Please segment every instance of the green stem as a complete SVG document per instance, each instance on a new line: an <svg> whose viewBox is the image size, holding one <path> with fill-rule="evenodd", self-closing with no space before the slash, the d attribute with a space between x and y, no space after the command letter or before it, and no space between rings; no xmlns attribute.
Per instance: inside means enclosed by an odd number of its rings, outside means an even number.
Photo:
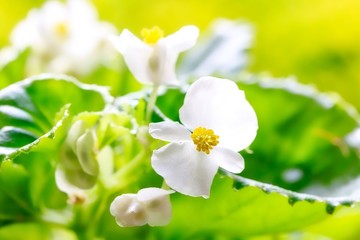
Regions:
<svg viewBox="0 0 360 240"><path fill-rule="evenodd" d="M91 221L93 224L91 225L90 223L90 232L92 231L94 232L90 239L94 239L94 237L98 237L98 235L102 226L101 222L100 221L104 213L107 209L109 206L107 205L109 197L110 197L110 192L106 191L106 189L100 189L100 194L103 194L98 204L94 213L93 218Z"/></svg>
<svg viewBox="0 0 360 240"><path fill-rule="evenodd" d="M151 93L149 98L146 113L146 119L145 117L146 123L149 123L151 119L151 116L155 106L156 101L158 94L158 90L160 86L156 84L157 85L154 85Z"/></svg>
<svg viewBox="0 0 360 240"><path fill-rule="evenodd" d="M124 188L137 179L137 178L136 174L130 174L137 168L138 168L141 163L142 163L147 151L143 150L141 152L137 154L135 158L133 158L131 162L124 166L115 173L114 178L116 182L112 188L111 186L110 192L115 192L120 190ZM129 175L133 175L130 179Z"/></svg>

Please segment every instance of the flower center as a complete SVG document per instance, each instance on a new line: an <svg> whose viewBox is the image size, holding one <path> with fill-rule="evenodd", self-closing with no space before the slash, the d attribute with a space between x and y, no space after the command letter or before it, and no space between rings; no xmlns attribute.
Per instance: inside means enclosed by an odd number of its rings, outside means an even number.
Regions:
<svg viewBox="0 0 360 240"><path fill-rule="evenodd" d="M69 34L69 31L68 26L66 22L60 22L55 25L55 31L58 36L63 39L67 38Z"/></svg>
<svg viewBox="0 0 360 240"><path fill-rule="evenodd" d="M213 148L215 146L219 143L218 138L219 140L219 136L215 135L214 131L212 129L208 129L203 127L196 127L191 135L191 137L193 141L196 146L197 151L201 152L205 152L208 155Z"/></svg>
<svg viewBox="0 0 360 240"><path fill-rule="evenodd" d="M156 26L150 29L146 28L142 29L141 34L145 43L153 45L154 44L160 39L164 37L164 32L158 27Z"/></svg>

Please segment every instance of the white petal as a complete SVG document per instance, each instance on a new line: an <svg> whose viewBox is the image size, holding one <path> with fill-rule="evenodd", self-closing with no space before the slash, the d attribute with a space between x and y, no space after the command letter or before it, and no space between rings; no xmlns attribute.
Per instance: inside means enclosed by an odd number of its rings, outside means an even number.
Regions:
<svg viewBox="0 0 360 240"><path fill-rule="evenodd" d="M149 62L153 49L149 46L133 35L132 33L125 29L120 35L119 37L111 36L110 40L121 54L122 54L127 65L130 70L133 74L137 80L143 83L152 83L151 75L149 67Z"/></svg>
<svg viewBox="0 0 360 240"><path fill-rule="evenodd" d="M160 84L172 85L175 86L179 85L179 83L176 76L176 62L178 58L179 53L175 50L170 48L166 45L165 39L160 39L156 45L155 45L154 49L157 53L158 63L159 65L157 74L156 79Z"/></svg>
<svg viewBox="0 0 360 240"><path fill-rule="evenodd" d="M159 70L157 80L160 84L175 85L179 85L176 75L176 62L180 53L194 46L199 35L199 31L197 27L193 26L185 26L175 33L168 36L164 39L159 40L155 47L159 53L159 56L161 52L162 58L158 60L159 64Z"/></svg>
<svg viewBox="0 0 360 240"><path fill-rule="evenodd" d="M169 186L180 193L192 196L202 196L206 198L209 197L212 181L217 171L218 167L215 162L209 160L207 154L197 151L194 144L190 142L185 142L183 143L171 143L153 152L151 159L152 166L157 173L163 177Z"/></svg>
<svg viewBox="0 0 360 240"><path fill-rule="evenodd" d="M199 31L197 27L196 26L188 25L190 26L185 26L176 32L170 35L169 35L165 38L166 44L171 52L173 52L177 54L186 50L194 46L196 42L199 35Z"/></svg>
<svg viewBox="0 0 360 240"><path fill-rule="evenodd" d="M149 67L151 71L153 82L159 84L163 84L176 86L179 85L176 75L175 70L175 65L178 57L178 53L172 52L166 44L165 39L161 39L153 46L153 52L150 58L149 63Z"/></svg>
<svg viewBox="0 0 360 240"><path fill-rule="evenodd" d="M172 215L172 209L170 201L169 195L175 191L161 189L157 188L147 188L139 191L137 195L138 200L144 204L147 213L148 223L151 226L162 226L166 225L170 222Z"/></svg>
<svg viewBox="0 0 360 240"><path fill-rule="evenodd" d="M210 159L211 159L216 162L218 166L230 172L235 173L239 173L243 171L244 167L244 160L242 156L238 153L232 150L226 148L220 147L214 147L216 148L212 149L210 154L209 155Z"/></svg>
<svg viewBox="0 0 360 240"><path fill-rule="evenodd" d="M118 225L125 227L142 226L147 223L147 215L145 207L137 199L136 194L124 194L117 197L113 201L110 206L110 212L115 218Z"/></svg>
<svg viewBox="0 0 360 240"><path fill-rule="evenodd" d="M189 141L191 140L190 135L190 131L180 124L178 122L164 121L165 122L154 123L150 123L149 128L149 132L151 136L157 139L158 139L170 142L178 142Z"/></svg>
<svg viewBox="0 0 360 240"><path fill-rule="evenodd" d="M223 146L231 149L235 151L239 151L248 147L255 138L258 126L257 119L255 112L251 106L245 98L244 92L238 89L237 85L233 82L229 80L212 77L203 77L196 81L189 89L185 97L184 103L180 110L180 120L188 129L192 130L200 126L212 129L215 134L219 136L219 146Z"/></svg>
<svg viewBox="0 0 360 240"><path fill-rule="evenodd" d="M156 199L159 198L167 196L170 194L174 193L174 191L170 190L160 189L162 188L157 188L151 187L153 188L145 188L140 190L137 194L137 199L142 202L151 201Z"/></svg>
<svg viewBox="0 0 360 240"><path fill-rule="evenodd" d="M153 83L158 84L175 85L179 85L175 74L175 64L177 59L177 55L173 55L169 50L164 39L160 39L153 47L153 50L149 60L149 72L151 76Z"/></svg>

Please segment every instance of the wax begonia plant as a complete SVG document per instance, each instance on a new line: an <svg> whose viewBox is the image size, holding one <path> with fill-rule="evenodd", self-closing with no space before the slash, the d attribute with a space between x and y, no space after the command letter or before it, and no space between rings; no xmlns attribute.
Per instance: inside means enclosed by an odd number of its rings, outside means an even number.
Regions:
<svg viewBox="0 0 360 240"><path fill-rule="evenodd" d="M167 37L159 27L142 30L142 41L126 29L118 36L106 31L87 1L70 0L66 3L53 0L29 15L32 25L25 20L14 33L26 28L25 37L17 38L19 48L32 48L4 61L0 52L0 82L5 88L0 90L0 239L235 239L271 238L323 237L321 230L343 221L351 214L351 222L356 211L341 207L360 203L357 177L360 172L358 134L359 117L355 110L337 98L317 91L314 87L301 84L291 79L282 80L245 73L239 74L242 66L247 66L248 45L238 40L244 33L235 21L216 25L216 33L208 32L207 41L199 41L201 52L193 48L200 33L196 26L188 25ZM82 80L105 85L85 84L68 75L50 73L34 76L8 86L4 85L23 79L21 71L37 58L39 51L46 71L76 74ZM98 68L93 64L108 54L119 56L117 49L125 61L110 73L107 68ZM100 31L112 50L82 51L89 46L103 46L97 35ZM341 231L334 239L358 239L351 231ZM34 38L41 38L40 43L30 46ZM327 213L338 213L337 218L331 218Z"/></svg>

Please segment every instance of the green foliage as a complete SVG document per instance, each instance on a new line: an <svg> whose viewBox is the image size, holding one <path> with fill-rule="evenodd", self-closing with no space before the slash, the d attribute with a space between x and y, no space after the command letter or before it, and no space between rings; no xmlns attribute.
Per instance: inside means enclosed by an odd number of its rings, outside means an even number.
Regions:
<svg viewBox="0 0 360 240"><path fill-rule="evenodd" d="M15 224L1 228L0 231L0 235L1 239L32 239L36 240L57 238L62 239L75 240L77 239L76 235L72 232L68 230L63 228L42 223L19 223Z"/></svg>
<svg viewBox="0 0 360 240"><path fill-rule="evenodd" d="M337 178L347 179L357 176L360 171L360 167L357 155L345 142L344 137L356 127L359 121L359 117L352 107L332 95L319 93L314 87L302 85L291 79L282 80L254 77L249 76L239 82L239 87L245 91L248 98L257 113L260 127L256 139L251 146L252 154L245 154L244 158L248 160L246 169L243 173L244 176L251 176L251 178L271 183L295 190L300 190L314 183L329 185ZM293 168L303 176L292 181L286 181L286 171Z"/></svg>
<svg viewBox="0 0 360 240"><path fill-rule="evenodd" d="M85 85L78 83L73 79L65 76L43 75L38 77L34 77L10 86L0 91L0 111L1 117L0 124L1 128L0 135L0 143L2 147L0 151L1 160L10 154L16 154L16 150L26 146L22 151L28 151L31 147L39 142L42 136L53 139L55 130L62 124L61 118L65 115L73 115L85 111L94 111L103 109L107 101L112 100L105 89L89 87ZM72 104L68 113L63 111L62 115L56 114L67 104Z"/></svg>
<svg viewBox="0 0 360 240"><path fill-rule="evenodd" d="M17 81L19 81L25 78L26 76L26 65L30 51L29 49L28 49L21 52L13 52L9 54L14 55L9 59L8 60L9 56L7 56L6 51L1 53L0 56L0 89L5 87Z"/></svg>
<svg viewBox="0 0 360 240"><path fill-rule="evenodd" d="M57 189L55 182L55 168L59 155L59 146L66 133L69 123L69 118L81 112L104 109L107 102L112 99L104 88L77 83L74 79L64 76L44 75L31 78L12 85L0 91L2 115L0 123L1 156L2 164L0 170L1 188L0 192L1 212L0 225L5 225L15 222L23 222L34 221L34 224L16 224L1 228L0 239L9 239L9 231L15 231L19 228L28 229L34 239L46 239L56 232L70 236L67 230L35 223L43 218L53 218L47 209L63 209L66 205L66 196ZM66 216L62 216L61 221L67 222ZM14 234L12 239L18 239Z"/></svg>
<svg viewBox="0 0 360 240"><path fill-rule="evenodd" d="M302 85L291 80L278 81L251 76L246 76L237 82L241 89L245 89L247 97L257 112L260 127L257 138L251 147L253 154L243 152L247 166L242 177L224 173L215 180L210 199L191 198L175 194L173 198L174 215L172 223L166 228L127 230L116 227L114 222L104 207L100 215L104 225L109 224L114 227L101 227L104 236L111 236L110 239L126 235L136 237L140 232L165 239L202 238L219 236L236 237L249 237L254 235L275 234L300 229L328 218L338 205L350 205L357 200L353 195L334 195L340 198L328 198L305 193L309 188L322 184L331 191L331 184L339 180L352 178L359 172L358 159L351 148L343 141L343 137L357 125L358 118L349 106L339 100L333 99L330 95L318 93L314 88ZM3 126L11 125L31 133L35 137L21 144L29 144L25 155L20 144L14 154L5 156L13 161L5 160L1 167L2 193L0 200L4 203L14 199L16 203L4 211L2 225L27 219L35 224L25 225L32 229L34 236L47 232L37 233L36 218L43 218L46 214L45 206L53 211L61 211L66 205L66 197L57 189L54 178L54 168L59 152L59 145L65 133L63 128L69 125L68 117L86 111L103 109L111 97L101 88L74 82L67 78L63 79L45 77L38 79L30 79L5 88L0 93L2 106L10 106L28 114L26 118L22 115L9 112L3 120ZM116 114L105 117L97 130L104 146L129 133L124 127L131 122L129 116ZM177 113L185 93L171 88L158 98L156 119L166 116L174 120L178 119ZM284 172L295 168L303 174L296 182L284 179ZM95 124L100 115L83 113L75 119L87 119ZM152 178L152 174L136 175L137 180L141 182ZM101 164L109 170L101 170L103 174L111 174L112 165L108 163ZM107 206L110 200L106 197L104 203L94 202L93 209L97 206ZM24 137L15 134L7 138L14 141ZM140 108L147 94L144 90L143 98L137 98ZM105 176L108 186L115 186L110 177ZM20 224L6 226L2 230L24 225ZM60 220L64 225L71 220L64 217ZM202 213L191 216L192 221L188 221L190 212ZM106 152L104 156L113 158L112 152ZM341 166L332 167L341 160ZM63 88L62 95L57 92ZM142 117L134 111L135 116ZM84 228L76 225L78 230ZM322 160L326 155L326 163ZM335 124L340 121L345 124ZM114 123L115 127L109 128Z"/></svg>

